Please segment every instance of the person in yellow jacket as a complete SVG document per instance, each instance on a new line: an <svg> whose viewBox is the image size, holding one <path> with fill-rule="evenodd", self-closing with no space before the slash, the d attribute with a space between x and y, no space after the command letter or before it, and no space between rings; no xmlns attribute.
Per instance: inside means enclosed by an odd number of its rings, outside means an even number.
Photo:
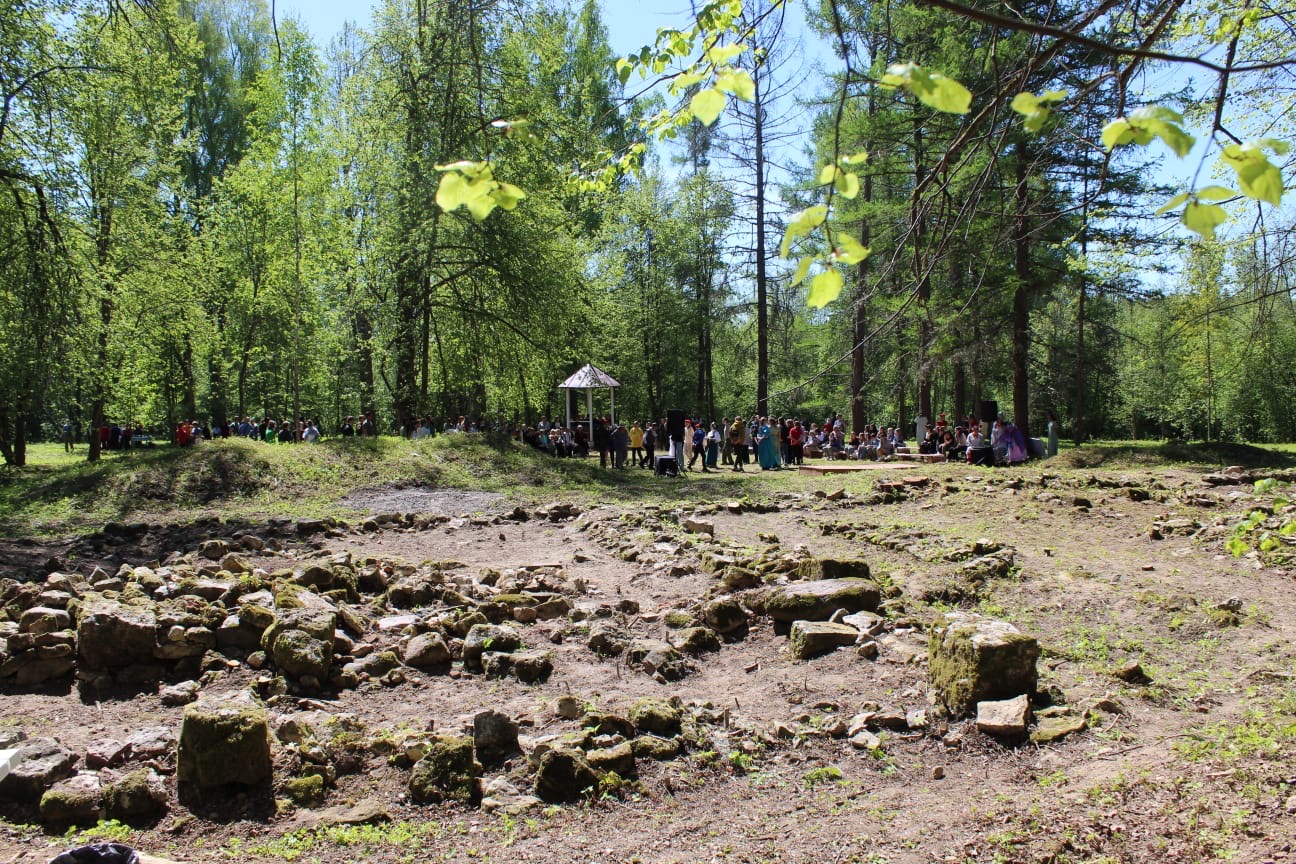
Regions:
<svg viewBox="0 0 1296 864"><path fill-rule="evenodd" d="M631 464L634 466L644 466L646 462L643 451L644 430L636 419L629 431L629 441L631 457Z"/></svg>

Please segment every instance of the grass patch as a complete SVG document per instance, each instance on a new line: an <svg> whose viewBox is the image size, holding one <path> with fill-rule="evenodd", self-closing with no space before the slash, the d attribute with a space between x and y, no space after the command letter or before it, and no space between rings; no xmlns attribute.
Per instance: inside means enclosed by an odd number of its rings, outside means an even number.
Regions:
<svg viewBox="0 0 1296 864"><path fill-rule="evenodd" d="M658 478L645 469L604 470L595 459L556 459L514 442L473 435L443 435L418 441L389 437L332 440L313 445L277 445L242 439L219 440L184 449L166 445L129 452L106 452L98 463L85 462L85 449L66 455L60 443L30 446L28 467L0 469L0 530L12 536L55 536L99 527L107 521L190 520L206 515L260 520L268 511L287 518L355 518L358 514L339 503L352 492L393 488L446 488L508 494L513 502L537 505L564 499L586 506L604 501L677 503L682 499L713 499L817 488L817 479L791 472L737 474L723 470L716 477L686 474L674 479Z"/></svg>
<svg viewBox="0 0 1296 864"><path fill-rule="evenodd" d="M1239 465L1249 468L1283 468L1296 467L1296 452L1291 445L1253 445L1249 444L1170 441L1098 441L1063 451L1048 465L1060 468L1087 469L1100 468L1149 467L1164 465L1193 465L1201 467L1220 467L1230 465Z"/></svg>

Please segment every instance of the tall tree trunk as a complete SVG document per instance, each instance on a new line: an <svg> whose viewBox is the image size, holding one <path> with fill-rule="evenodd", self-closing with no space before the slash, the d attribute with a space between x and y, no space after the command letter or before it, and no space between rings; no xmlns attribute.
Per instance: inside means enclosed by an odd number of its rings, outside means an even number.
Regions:
<svg viewBox="0 0 1296 864"><path fill-rule="evenodd" d="M765 237L765 168L764 145L764 120L760 90L762 77L757 74L754 78L755 84L753 136L755 179L755 246L757 325L757 412L764 417L768 412L769 382L769 327Z"/></svg>
<svg viewBox="0 0 1296 864"><path fill-rule="evenodd" d="M911 235L913 239L913 274L917 287L919 323L918 332L917 359L918 410L920 415L931 418L931 399L932 373L929 354L933 331L930 309L931 286L926 247L926 215L917 190L922 187L926 174L922 128L915 117L913 132L914 182L915 190L911 198L910 215Z"/></svg>
<svg viewBox="0 0 1296 864"><path fill-rule="evenodd" d="M1024 435L1029 436L1029 391L1028 376L1029 346L1029 310L1031 290L1029 215L1028 161L1026 144L1020 141L1016 147L1016 161L1015 214L1013 236L1015 255L1015 285L1013 299L1012 348L1014 422Z"/></svg>
<svg viewBox="0 0 1296 864"><path fill-rule="evenodd" d="M1077 333L1074 386L1075 390L1071 421L1073 441L1078 445L1086 439L1086 391L1088 384L1087 377L1088 373L1085 342L1086 314L1086 303L1088 287L1088 277L1085 268L1080 268L1077 307ZM1082 261L1087 260L1087 204L1088 196L1086 191L1086 206L1080 234L1080 256Z"/></svg>

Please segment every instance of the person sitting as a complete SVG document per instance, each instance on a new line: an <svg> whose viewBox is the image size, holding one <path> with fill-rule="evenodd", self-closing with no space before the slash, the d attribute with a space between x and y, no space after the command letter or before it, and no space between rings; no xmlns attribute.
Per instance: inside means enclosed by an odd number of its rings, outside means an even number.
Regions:
<svg viewBox="0 0 1296 864"><path fill-rule="evenodd" d="M974 427L967 436L966 441L966 448L967 460L970 464L974 459L974 452L984 448L985 444L979 429Z"/></svg>
<svg viewBox="0 0 1296 864"><path fill-rule="evenodd" d="M965 450L965 445L961 446L958 442L953 433L947 429L943 434L943 439L939 446L939 452L949 460L955 459L957 455Z"/></svg>
<svg viewBox="0 0 1296 864"><path fill-rule="evenodd" d="M308 420L303 435L303 441L310 443L318 442L320 438L320 432L317 426L313 420Z"/></svg>

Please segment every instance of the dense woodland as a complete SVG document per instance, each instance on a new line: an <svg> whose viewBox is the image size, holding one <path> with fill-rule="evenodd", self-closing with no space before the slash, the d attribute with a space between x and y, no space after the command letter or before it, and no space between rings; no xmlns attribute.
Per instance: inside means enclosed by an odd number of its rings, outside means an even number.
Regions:
<svg viewBox="0 0 1296 864"><path fill-rule="evenodd" d="M1293 240L1291 211L1238 196L1215 240L1199 239L1156 210L1185 184L1216 182L1218 147L1259 137L1293 138L1292 15L1260 2L917 3L829 0L806 9L833 62L814 64L777 5L749 0L736 32L749 48L736 61L756 87L711 125L687 119L654 133L641 120L689 99L637 76L623 82L594 0L386 0L371 19L320 46L294 20L273 19L264 0L34 0L0 5L0 444L6 464L24 464L26 441L52 437L65 418L86 429L108 420L170 430L181 418L316 417L328 432L345 416L373 410L387 432L418 416L482 415L526 422L562 411L556 384L587 361L618 377L621 414L660 416L671 406L705 416L764 411L907 425L916 412L965 414L985 398L1032 432L1053 412L1076 441L1095 436L1296 440L1296 312L1287 275ZM867 150L856 195L833 203L832 226L872 250L867 259L842 267L846 289L824 308L811 307L779 245L790 215L822 196L818 166ZM1160 143L1110 150L1100 142L1105 123L1149 102L1175 109L1208 149L1178 161ZM481 217L436 203L442 165L476 159L526 195ZM914 61L964 83L974 97L967 113L943 113L882 81L889 64ZM1066 100L1033 125L1008 107L1016 93L1066 92ZM600 165L642 151L642 169L588 183Z"/></svg>

